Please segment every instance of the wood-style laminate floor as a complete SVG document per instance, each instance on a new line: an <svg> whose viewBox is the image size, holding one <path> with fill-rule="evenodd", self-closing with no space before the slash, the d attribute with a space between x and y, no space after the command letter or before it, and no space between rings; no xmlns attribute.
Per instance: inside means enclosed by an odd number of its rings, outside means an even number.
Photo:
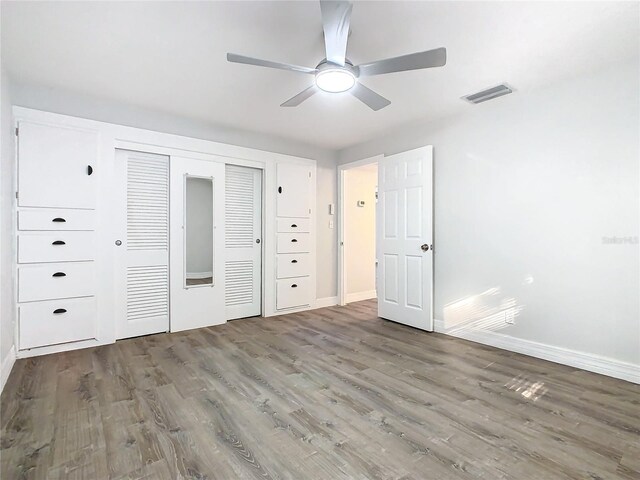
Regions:
<svg viewBox="0 0 640 480"><path fill-rule="evenodd" d="M272 479L520 479L640 479L640 386L610 378L438 334L429 334L376 318L374 300L267 319L238 320L225 325L176 334L163 334L121 341L108 346L17 361L1 399L1 479Z"/></svg>

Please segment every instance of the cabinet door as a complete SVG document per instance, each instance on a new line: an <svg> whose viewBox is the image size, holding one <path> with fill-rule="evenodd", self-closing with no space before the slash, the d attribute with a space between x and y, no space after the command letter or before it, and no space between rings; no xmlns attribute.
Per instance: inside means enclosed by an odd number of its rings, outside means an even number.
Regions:
<svg viewBox="0 0 640 480"><path fill-rule="evenodd" d="M277 181L278 185L277 202L277 216L282 217L294 217L301 218L310 217L311 177L311 169L307 166L281 163L277 165Z"/></svg>
<svg viewBox="0 0 640 480"><path fill-rule="evenodd" d="M22 207L57 207L95 209L95 194L97 182L98 135L94 132L66 127L44 125L20 121L18 141L18 204Z"/></svg>

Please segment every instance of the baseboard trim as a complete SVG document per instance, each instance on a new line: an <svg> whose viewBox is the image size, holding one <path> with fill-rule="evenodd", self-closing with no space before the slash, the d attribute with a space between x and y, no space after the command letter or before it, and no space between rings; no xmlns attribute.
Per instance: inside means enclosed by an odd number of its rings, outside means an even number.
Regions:
<svg viewBox="0 0 640 480"><path fill-rule="evenodd" d="M338 297L336 296L331 296L333 297L328 297L320 298L316 299L316 300L314 308L323 308L337 305L338 303Z"/></svg>
<svg viewBox="0 0 640 480"><path fill-rule="evenodd" d="M7 354L4 359L2 359L0 378L0 394L4 388L16 360L16 355L15 346L12 346Z"/></svg>
<svg viewBox="0 0 640 480"><path fill-rule="evenodd" d="M442 320L435 319L434 323L435 331L441 333L483 344L570 366L640 384L640 365L636 365L609 358L568 349L517 338L497 332L466 329L458 329L448 332Z"/></svg>
<svg viewBox="0 0 640 480"><path fill-rule="evenodd" d="M345 295L345 302L348 303L361 301L376 298L377 294L376 290L369 290L371 291L366 291L354 293L349 293Z"/></svg>

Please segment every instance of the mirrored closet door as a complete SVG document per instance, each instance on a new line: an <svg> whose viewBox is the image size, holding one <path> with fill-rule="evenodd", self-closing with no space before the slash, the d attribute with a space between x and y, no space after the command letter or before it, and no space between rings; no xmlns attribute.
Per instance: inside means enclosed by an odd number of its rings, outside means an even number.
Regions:
<svg viewBox="0 0 640 480"><path fill-rule="evenodd" d="M178 331L219 324L226 322L224 292L225 287L224 268L225 261L224 222L225 208L224 201L225 165L219 162L171 156L170 187L171 192L170 205L170 265L171 331Z"/></svg>

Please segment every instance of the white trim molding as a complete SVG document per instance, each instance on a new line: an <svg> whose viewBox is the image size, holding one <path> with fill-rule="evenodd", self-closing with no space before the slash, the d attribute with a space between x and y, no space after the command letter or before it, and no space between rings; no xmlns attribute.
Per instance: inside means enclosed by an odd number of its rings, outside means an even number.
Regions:
<svg viewBox="0 0 640 480"><path fill-rule="evenodd" d="M320 298L316 299L316 301L314 307L316 309L328 307L337 305L338 303L338 297L336 296L331 296L333 297L328 297Z"/></svg>
<svg viewBox="0 0 640 480"><path fill-rule="evenodd" d="M352 293L347 293L345 296L345 302L348 303L356 302L370 299L377 298L377 294L376 290L367 291Z"/></svg>
<svg viewBox="0 0 640 480"><path fill-rule="evenodd" d="M514 337L493 331L469 329L457 329L448 331L445 327L444 321L435 319L435 331L441 333L506 350L538 358L608 376L640 384L640 365L633 364L601 356L522 339Z"/></svg>
<svg viewBox="0 0 640 480"><path fill-rule="evenodd" d="M16 355L15 346L12 346L7 354L4 359L2 359L0 379L0 393L2 392L14 365L16 360Z"/></svg>

